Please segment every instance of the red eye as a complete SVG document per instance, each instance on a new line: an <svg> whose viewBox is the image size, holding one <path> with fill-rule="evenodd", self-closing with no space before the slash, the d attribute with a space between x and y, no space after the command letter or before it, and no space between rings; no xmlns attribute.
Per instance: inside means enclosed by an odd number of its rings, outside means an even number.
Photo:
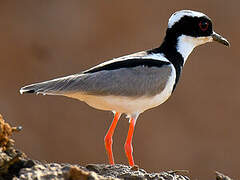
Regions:
<svg viewBox="0 0 240 180"><path fill-rule="evenodd" d="M208 29L209 23L205 21L202 22L202 20L199 24L199 26L202 31L206 31Z"/></svg>

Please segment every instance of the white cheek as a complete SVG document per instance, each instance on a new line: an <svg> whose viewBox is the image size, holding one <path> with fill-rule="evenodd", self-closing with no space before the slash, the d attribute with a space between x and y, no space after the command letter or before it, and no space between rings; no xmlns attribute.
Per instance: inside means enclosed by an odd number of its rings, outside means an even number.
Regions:
<svg viewBox="0 0 240 180"><path fill-rule="evenodd" d="M177 47L176 47L178 52L182 55L184 59L184 63L185 63L188 57L192 51L195 47L206 43L208 42L212 42L213 40L211 36L205 37L194 37L183 35L182 35L178 37Z"/></svg>
<svg viewBox="0 0 240 180"><path fill-rule="evenodd" d="M211 36L205 37L192 37L184 35L183 35L179 37L179 42L180 40L182 44L188 44L195 47L206 43L209 42L211 42L213 40Z"/></svg>
<svg viewBox="0 0 240 180"><path fill-rule="evenodd" d="M195 38L196 43L195 41L196 46L204 44L208 42L212 42L213 40L214 39L210 36L206 37L201 37Z"/></svg>

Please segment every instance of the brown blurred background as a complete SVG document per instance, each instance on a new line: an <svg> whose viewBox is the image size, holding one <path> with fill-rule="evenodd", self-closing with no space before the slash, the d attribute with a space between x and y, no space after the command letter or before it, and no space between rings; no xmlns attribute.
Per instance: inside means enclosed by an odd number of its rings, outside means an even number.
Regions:
<svg viewBox="0 0 240 180"><path fill-rule="evenodd" d="M239 46L240 36L239 13L240 1L210 0L194 1L190 0L180 1L140 0L131 1L127 0L116 1L100 0L79 1L75 0L44 0L16 0L14 1L0 1L0 80L1 84L0 93L0 112L4 115L5 119L13 125L22 125L24 129L21 133L15 136L17 148L21 149L32 158L41 160L84 164L91 163L103 163L107 162L103 139L112 119L112 113L96 110L79 101L68 98L53 96L20 95L18 91L21 86L75 73L84 70L105 60L158 46L164 37L168 19L173 12L183 9L191 9L201 11L211 17L214 23L215 31L226 37L231 43L231 49L217 43L210 43L194 50L185 66L180 82L173 96L164 104L156 108L149 110L140 116L137 123L134 138L134 155L136 164L149 171L156 171L174 169L187 169L191 171L191 177L195 179L213 179L213 171L218 170L232 176L235 180L240 177L240 160L239 125L240 90L239 75L240 57ZM113 149L116 163L127 163L123 147L128 129L128 121L122 117L115 132Z"/></svg>

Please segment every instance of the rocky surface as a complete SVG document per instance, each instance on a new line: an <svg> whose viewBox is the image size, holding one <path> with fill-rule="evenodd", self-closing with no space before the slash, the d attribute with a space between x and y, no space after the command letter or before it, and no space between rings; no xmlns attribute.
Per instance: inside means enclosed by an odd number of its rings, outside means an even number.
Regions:
<svg viewBox="0 0 240 180"><path fill-rule="evenodd" d="M48 163L44 163L34 160L29 159L23 152L19 151L14 148L14 142L11 138L13 132L17 132L21 130L21 127L12 127L7 123L3 119L0 114L0 180L190 180L186 175L180 175L187 171L172 171L156 173L149 173L142 169L136 166L132 167L124 165L116 164L118 165L94 164L90 164L85 167L77 165L66 164ZM231 180L230 178L216 171L217 180Z"/></svg>
<svg viewBox="0 0 240 180"><path fill-rule="evenodd" d="M18 177L15 177L14 180L18 180L19 179L23 180L34 179L38 179L71 180L169 180L173 179L184 180L188 180L189 178L183 175L179 175L175 172L171 171L170 172L154 173L147 173L145 170L136 168L136 169L123 165L114 165L96 164L92 164L85 166L87 167L82 167L77 165L63 164L49 163L51 164L36 164L30 168L24 168L19 172Z"/></svg>

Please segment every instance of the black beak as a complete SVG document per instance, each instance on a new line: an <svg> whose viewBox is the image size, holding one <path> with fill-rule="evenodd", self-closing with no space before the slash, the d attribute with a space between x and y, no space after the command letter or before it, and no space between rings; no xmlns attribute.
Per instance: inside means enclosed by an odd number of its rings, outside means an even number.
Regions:
<svg viewBox="0 0 240 180"><path fill-rule="evenodd" d="M214 32L213 32L211 36L212 36L213 40L218 42L226 46L230 47L230 43L224 38L220 35Z"/></svg>

